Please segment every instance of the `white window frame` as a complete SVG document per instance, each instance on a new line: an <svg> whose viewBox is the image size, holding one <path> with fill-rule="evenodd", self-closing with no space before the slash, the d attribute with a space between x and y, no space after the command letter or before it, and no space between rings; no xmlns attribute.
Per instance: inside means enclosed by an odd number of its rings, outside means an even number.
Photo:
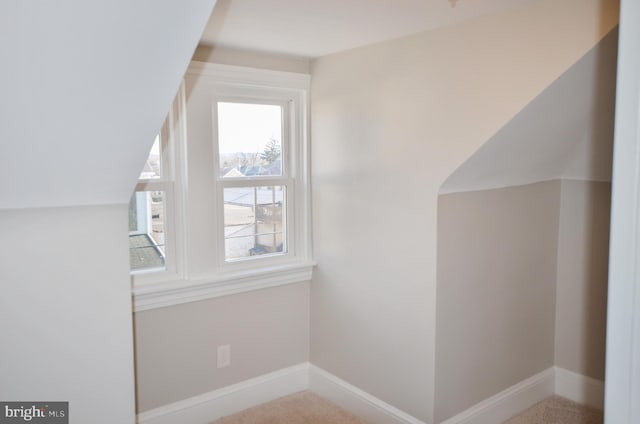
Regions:
<svg viewBox="0 0 640 424"><path fill-rule="evenodd" d="M310 75L196 62L191 63L186 78L207 80L214 91L210 107L211 127L209 131L217 137L217 101L223 101L286 104L287 116L283 121L287 123L283 130L291 141L287 147L283 146L283 162L288 186L286 206L288 247L286 254L267 255L225 262L222 189L225 184L256 185L282 185L283 178L267 176L225 180L224 184L220 184L217 140L199 140L189 129L187 84L183 85L172 110L176 116L169 120L174 159L173 208L173 231L181 234L175 241L176 270L167 272L134 276L134 311L140 311L282 285L310 281L314 264L312 259L308 125L308 95L310 84ZM214 239L210 252L206 252L211 261L194 260L189 252L202 256L203 244L196 241L208 224L195 222L186 218L203 215L196 204L203 192L194 189L194 181L189 182L189 164L198 154L190 143L210 143L211 154L210 177L210 203L215 205L208 217L213 220L213 227L207 234Z"/></svg>
<svg viewBox="0 0 640 424"><path fill-rule="evenodd" d="M139 179L135 187L135 192L146 191L164 191L165 266L161 268L147 268L131 270L132 282L134 287L148 285L183 278L184 259L181 253L184 249L183 234L180 230L183 216L180 207L182 200L181 191L176 188L180 180L180 174L177 163L180 156L177 146L178 142L181 138L180 133L181 124L179 120L181 113L181 102L174 102L160 131L160 155L162 170L161 178Z"/></svg>

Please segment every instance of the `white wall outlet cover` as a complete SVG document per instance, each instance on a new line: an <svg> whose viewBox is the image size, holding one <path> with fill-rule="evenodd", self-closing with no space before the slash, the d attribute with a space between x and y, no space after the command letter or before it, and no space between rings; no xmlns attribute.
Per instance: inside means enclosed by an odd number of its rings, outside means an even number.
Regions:
<svg viewBox="0 0 640 424"><path fill-rule="evenodd" d="M231 361L230 346L231 345L221 345L223 346L218 346L217 351L217 368L221 368L229 366Z"/></svg>

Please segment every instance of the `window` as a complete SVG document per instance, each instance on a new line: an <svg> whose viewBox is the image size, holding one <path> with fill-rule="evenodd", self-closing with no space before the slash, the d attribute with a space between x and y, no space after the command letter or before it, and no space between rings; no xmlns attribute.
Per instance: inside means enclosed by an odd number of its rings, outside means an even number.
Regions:
<svg viewBox="0 0 640 424"><path fill-rule="evenodd" d="M161 143L161 135L157 134L144 167L140 175L136 189L131 198L129 208L129 237L130 263L132 271L146 269L161 270L165 268L166 247L165 242L165 191L163 185L163 169L161 147L165 140Z"/></svg>
<svg viewBox="0 0 640 424"><path fill-rule="evenodd" d="M220 272L229 272L308 260L310 252L307 212L308 192L305 116L306 90L297 90L280 86L235 84L218 78L209 88L213 130L212 139L214 168L213 166L216 212L216 262Z"/></svg>
<svg viewBox="0 0 640 424"><path fill-rule="evenodd" d="M141 310L272 286L310 280L312 266L311 253L307 135L307 103L309 76L193 62L190 67L166 124L153 147L130 206L130 239L134 285L134 308Z"/></svg>
<svg viewBox="0 0 640 424"><path fill-rule="evenodd" d="M288 134L283 131L286 126L287 104L246 103L251 99L242 99L235 101L218 101L216 107L217 124L218 184L218 203L222 205L223 229L219 232L224 235L224 260L228 262L243 259L254 258L264 255L284 255L288 253L287 195L292 183L282 157L287 157L289 141Z"/></svg>
<svg viewBox="0 0 640 424"><path fill-rule="evenodd" d="M176 208L174 160L174 143L172 131L172 122L175 118L175 111L172 109L160 131L156 136L140 175L129 204L129 245L130 267L135 281L144 278L148 281L159 281L174 275L179 267L176 252L178 236L176 229Z"/></svg>

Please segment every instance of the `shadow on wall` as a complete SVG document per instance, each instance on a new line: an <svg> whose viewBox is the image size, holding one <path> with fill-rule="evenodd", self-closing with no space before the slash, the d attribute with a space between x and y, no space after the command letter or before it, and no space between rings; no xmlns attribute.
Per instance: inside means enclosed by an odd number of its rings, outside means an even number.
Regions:
<svg viewBox="0 0 640 424"><path fill-rule="evenodd" d="M555 365L592 378L603 380L604 376L606 333L606 313L610 208L611 188L610 183L567 180L562 183L558 253L557 297L556 304Z"/></svg>
<svg viewBox="0 0 640 424"><path fill-rule="evenodd" d="M617 28L535 99L450 176L442 186L438 209L438 266L436 348L435 422L440 422L554 365L599 380L604 379L604 366L611 166L613 141L617 39Z"/></svg>
<svg viewBox="0 0 640 424"><path fill-rule="evenodd" d="M513 186L560 178L601 181L610 181L612 156L616 77L617 26L596 46L539 95L450 175L440 188L440 194Z"/></svg>

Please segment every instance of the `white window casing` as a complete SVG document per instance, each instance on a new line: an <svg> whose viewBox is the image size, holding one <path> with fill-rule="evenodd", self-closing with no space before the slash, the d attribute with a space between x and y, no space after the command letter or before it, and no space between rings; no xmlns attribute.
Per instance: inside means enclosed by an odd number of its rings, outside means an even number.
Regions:
<svg viewBox="0 0 640 424"><path fill-rule="evenodd" d="M170 178L147 184L163 184L163 188L173 200L167 203L167 266L163 272L133 272L134 310L139 311L292 283L310 281L312 269L308 126L308 94L310 79L308 75L197 62L192 62L171 111L166 128L170 135L169 166ZM218 171L217 124L217 103L226 101L281 105L283 111L282 176L265 176L234 178L221 178ZM260 256L237 260L225 260L222 194L224 187L285 186L286 253Z"/></svg>

